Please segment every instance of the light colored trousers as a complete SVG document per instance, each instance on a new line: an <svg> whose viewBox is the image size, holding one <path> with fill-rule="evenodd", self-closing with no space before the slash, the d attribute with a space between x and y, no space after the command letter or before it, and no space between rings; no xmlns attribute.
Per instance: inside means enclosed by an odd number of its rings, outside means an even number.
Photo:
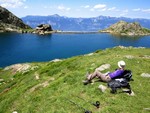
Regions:
<svg viewBox="0 0 150 113"><path fill-rule="evenodd" d="M91 80L95 78L96 77L103 81L103 82L107 82L111 81L111 79L108 73L106 74L104 74L97 70L96 69L94 73L88 75L87 78L89 80Z"/></svg>

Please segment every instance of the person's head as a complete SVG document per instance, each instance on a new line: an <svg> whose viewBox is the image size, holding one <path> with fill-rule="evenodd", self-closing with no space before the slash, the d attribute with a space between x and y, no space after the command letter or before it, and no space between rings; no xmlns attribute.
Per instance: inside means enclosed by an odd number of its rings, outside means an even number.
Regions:
<svg viewBox="0 0 150 113"><path fill-rule="evenodd" d="M124 68L126 64L124 64L126 63L122 60L118 62L118 67L120 68Z"/></svg>

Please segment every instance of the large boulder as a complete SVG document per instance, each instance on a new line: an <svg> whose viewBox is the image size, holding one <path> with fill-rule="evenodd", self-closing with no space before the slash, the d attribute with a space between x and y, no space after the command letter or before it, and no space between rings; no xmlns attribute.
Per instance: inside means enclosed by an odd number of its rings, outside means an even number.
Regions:
<svg viewBox="0 0 150 113"><path fill-rule="evenodd" d="M37 33L41 35L52 33L53 33L53 29L52 29L51 25L47 24L41 24L37 26L34 32L35 33Z"/></svg>

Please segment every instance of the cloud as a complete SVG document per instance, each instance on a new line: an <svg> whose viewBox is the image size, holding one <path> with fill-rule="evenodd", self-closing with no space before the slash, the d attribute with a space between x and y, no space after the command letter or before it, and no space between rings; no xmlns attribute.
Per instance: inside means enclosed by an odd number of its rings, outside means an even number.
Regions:
<svg viewBox="0 0 150 113"><path fill-rule="evenodd" d="M58 10L64 11L68 11L72 8L64 7L63 5L59 5L61 6L58 6Z"/></svg>
<svg viewBox="0 0 150 113"><path fill-rule="evenodd" d="M124 13L128 13L129 12L127 8L126 10L123 10Z"/></svg>
<svg viewBox="0 0 150 113"><path fill-rule="evenodd" d="M89 8L91 6L88 5L84 5L86 6L80 6L83 8Z"/></svg>
<svg viewBox="0 0 150 113"><path fill-rule="evenodd" d="M141 11L141 9L139 8L135 9L132 10L134 11Z"/></svg>
<svg viewBox="0 0 150 113"><path fill-rule="evenodd" d="M108 11L112 11L116 10L116 7L111 7L113 8L108 8Z"/></svg>
<svg viewBox="0 0 150 113"><path fill-rule="evenodd" d="M27 0L0 0L0 4L2 7L11 8L15 8L23 6L25 1Z"/></svg>
<svg viewBox="0 0 150 113"><path fill-rule="evenodd" d="M150 13L150 9L146 9L136 8L138 9L134 9L131 11L140 12Z"/></svg>
<svg viewBox="0 0 150 113"><path fill-rule="evenodd" d="M93 7L95 9L102 9L106 8L106 5L104 4L98 4Z"/></svg>
<svg viewBox="0 0 150 113"><path fill-rule="evenodd" d="M126 10L123 10L119 16L124 16L128 15L129 10L128 9L124 9Z"/></svg>
<svg viewBox="0 0 150 113"><path fill-rule="evenodd" d="M142 12L150 13L150 9L143 9Z"/></svg>

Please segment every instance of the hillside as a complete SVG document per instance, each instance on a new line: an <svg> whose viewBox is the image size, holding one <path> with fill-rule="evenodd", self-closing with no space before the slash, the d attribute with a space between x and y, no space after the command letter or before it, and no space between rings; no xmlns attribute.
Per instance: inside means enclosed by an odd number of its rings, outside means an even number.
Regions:
<svg viewBox="0 0 150 113"><path fill-rule="evenodd" d="M21 113L74 113L83 113L82 109L70 102L69 100L73 101L85 108L92 111L94 113L140 113L144 113L149 112L150 106L149 102L150 98L150 84L150 78L148 78L141 76L144 73L150 74L150 48L143 48L123 47L121 46L113 48L104 50L100 50L93 53L82 56L78 56L66 59L50 61L51 62L31 63L21 64L10 66L0 70L0 113L10 113L14 112ZM82 80L84 80L87 71L91 72L101 65L107 63L111 65L110 69L105 70L104 72L108 71L112 71L117 68L117 62L120 60L124 60L126 63L126 68L131 69L133 73L133 79L135 80L130 82L133 91L135 95L131 96L121 92L119 89L117 94L111 94L109 87L103 94L98 88L99 85L102 84L106 86L106 83L98 82L93 83L95 84L83 85ZM79 96L85 100L94 102L99 100L101 104L99 110L90 104L75 96Z"/></svg>
<svg viewBox="0 0 150 113"><path fill-rule="evenodd" d="M150 35L150 29L143 28L140 24L136 22L130 23L124 21L120 21L112 25L108 28L100 31L101 32L107 32L112 34L127 35L133 36L136 35Z"/></svg>
<svg viewBox="0 0 150 113"><path fill-rule="evenodd" d="M17 17L5 8L4 8L0 6L0 32L11 31L17 31L21 29L30 29L31 27L23 23L23 21L19 18Z"/></svg>
<svg viewBox="0 0 150 113"><path fill-rule="evenodd" d="M128 22L136 22L140 23L140 25L146 28L150 28L150 19L134 18L117 17L103 16L94 17L86 18L77 18L71 17L61 16L57 14L53 15L45 16L34 16L32 15L24 17L22 19L25 23L29 25L33 28L34 28L38 25L43 24L49 24L53 26L51 27L55 30L72 31L96 31L108 28L111 25L117 22L122 20Z"/></svg>

